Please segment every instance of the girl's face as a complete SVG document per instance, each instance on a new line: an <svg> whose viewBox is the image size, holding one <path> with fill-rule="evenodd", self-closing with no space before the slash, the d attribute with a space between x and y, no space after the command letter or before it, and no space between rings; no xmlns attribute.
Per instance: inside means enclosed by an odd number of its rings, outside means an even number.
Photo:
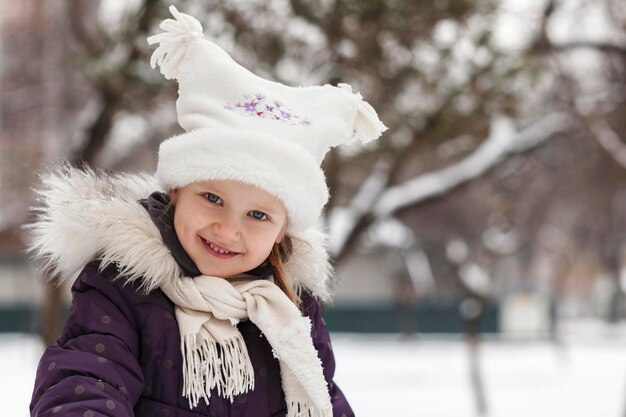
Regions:
<svg viewBox="0 0 626 417"><path fill-rule="evenodd" d="M281 201L267 192L251 185L229 180L214 180L194 183L170 193L171 201L175 206L174 225L176 233L183 247L202 274L226 278L248 271L258 266L267 259L274 244L280 242L284 235L287 223L287 212Z"/></svg>

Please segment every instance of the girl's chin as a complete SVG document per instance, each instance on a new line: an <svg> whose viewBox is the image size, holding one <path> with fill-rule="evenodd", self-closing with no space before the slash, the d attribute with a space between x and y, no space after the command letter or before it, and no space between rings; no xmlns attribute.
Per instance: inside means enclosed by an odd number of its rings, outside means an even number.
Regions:
<svg viewBox="0 0 626 417"><path fill-rule="evenodd" d="M201 273L206 276L210 276L219 278L228 279L232 278L241 273L242 272L224 271L218 271L214 269L206 269L204 270L200 270Z"/></svg>
<svg viewBox="0 0 626 417"><path fill-rule="evenodd" d="M212 276L228 279L242 273L250 269L243 269L234 264L226 265L224 261L211 259L206 259L206 254L202 266L198 265L198 268L203 275Z"/></svg>

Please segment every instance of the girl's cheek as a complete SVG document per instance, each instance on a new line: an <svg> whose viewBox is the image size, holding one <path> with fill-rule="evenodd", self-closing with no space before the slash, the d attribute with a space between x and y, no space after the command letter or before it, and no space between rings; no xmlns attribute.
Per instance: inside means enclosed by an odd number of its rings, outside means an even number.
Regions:
<svg viewBox="0 0 626 417"><path fill-rule="evenodd" d="M279 231L275 224L267 222L258 222L252 226L253 227L248 228L248 235L256 241L260 243L265 241L269 241L273 239L278 235Z"/></svg>

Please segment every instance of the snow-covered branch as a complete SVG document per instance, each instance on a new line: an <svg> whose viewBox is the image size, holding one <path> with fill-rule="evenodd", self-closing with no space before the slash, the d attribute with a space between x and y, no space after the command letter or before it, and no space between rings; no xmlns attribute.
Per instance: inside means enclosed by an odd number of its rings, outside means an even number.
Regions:
<svg viewBox="0 0 626 417"><path fill-rule="evenodd" d="M398 210L407 206L419 203L436 196L443 194L460 185L481 175L492 168L509 155L523 152L535 147L557 133L566 129L570 117L563 113L556 113L547 116L520 132L516 132L511 121L504 118L497 118L493 120L489 137L471 154L460 162L440 170L422 175L390 188L382 194L373 210L375 217L382 218L391 215Z"/></svg>
<svg viewBox="0 0 626 417"><path fill-rule="evenodd" d="M330 251L335 255L342 252L347 240L360 220L367 214L373 215L376 224L402 208L422 202L430 198L441 195L462 184L478 177L495 166L509 155L524 152L537 146L555 134L566 129L571 118L565 113L556 113L547 116L520 132L516 132L511 120L504 118L497 118L493 120L489 137L469 156L452 166L416 177L403 183L385 190L388 178L388 164L384 160L379 162L348 207L337 207L330 213Z"/></svg>
<svg viewBox="0 0 626 417"><path fill-rule="evenodd" d="M608 103L596 102L588 103L582 98L577 98L572 101L573 108L575 112L583 121L593 136L604 150L621 166L626 168L626 144L619 135L610 125L607 121L605 116L615 111L618 105L623 104L623 100L616 102Z"/></svg>
<svg viewBox="0 0 626 417"><path fill-rule="evenodd" d="M599 119L588 122L588 127L599 143L617 163L626 169L626 144L604 118L599 118Z"/></svg>
<svg viewBox="0 0 626 417"><path fill-rule="evenodd" d="M330 214L330 230L329 249L331 253L336 254L345 244L350 233L363 215L371 210L371 208L378 197L384 190L388 181L390 166L390 161L386 158L381 158L375 165L370 175L363 183L360 188L347 207L336 207Z"/></svg>

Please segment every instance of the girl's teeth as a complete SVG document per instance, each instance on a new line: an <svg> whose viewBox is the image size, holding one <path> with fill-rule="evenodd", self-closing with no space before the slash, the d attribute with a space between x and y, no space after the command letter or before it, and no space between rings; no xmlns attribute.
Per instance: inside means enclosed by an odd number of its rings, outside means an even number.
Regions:
<svg viewBox="0 0 626 417"><path fill-rule="evenodd" d="M219 249L216 247L211 243L209 243L209 246L214 250L218 252L223 254L230 253L230 251L226 251L221 249Z"/></svg>

